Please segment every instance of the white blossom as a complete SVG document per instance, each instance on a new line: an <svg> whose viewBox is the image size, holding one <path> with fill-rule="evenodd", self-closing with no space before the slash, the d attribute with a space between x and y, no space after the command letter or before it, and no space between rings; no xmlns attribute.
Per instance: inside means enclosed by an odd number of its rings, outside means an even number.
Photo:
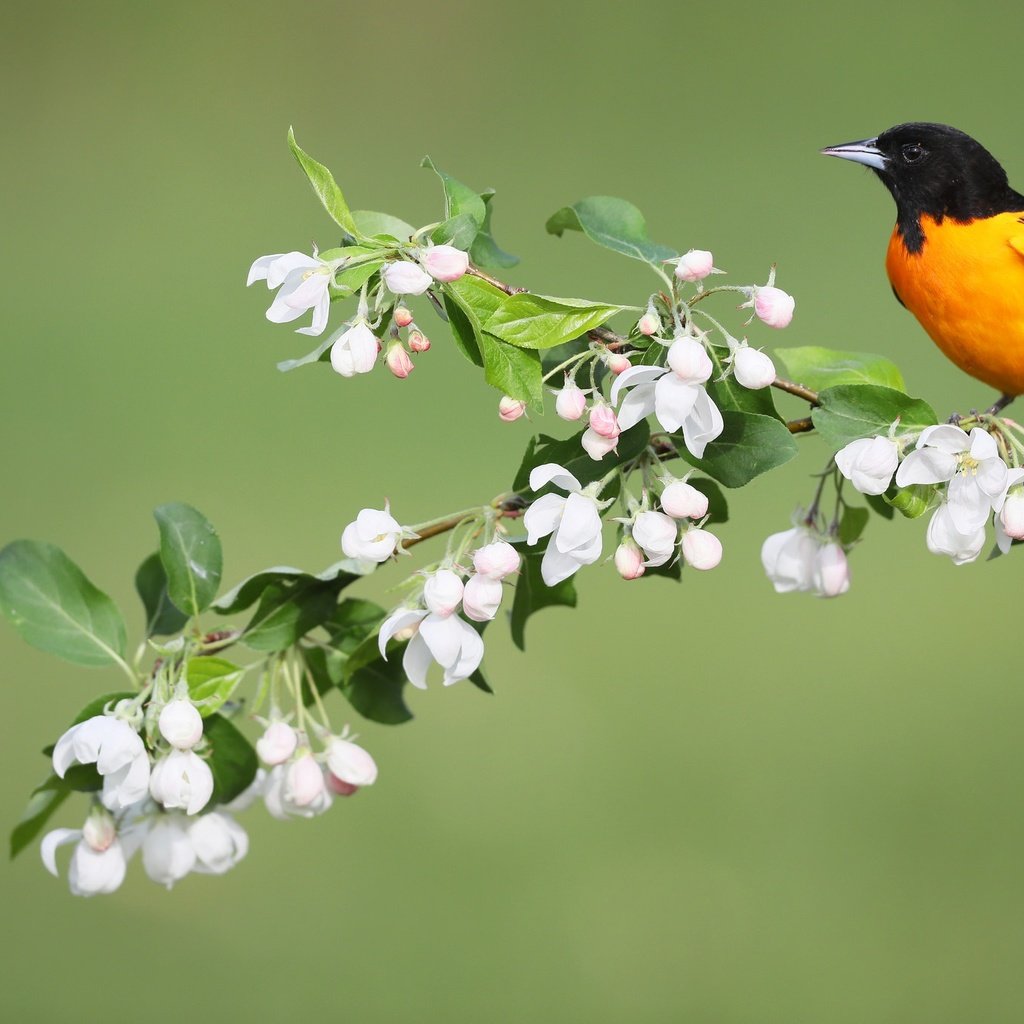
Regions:
<svg viewBox="0 0 1024 1024"><path fill-rule="evenodd" d="M77 844L72 854L68 872L68 881L71 894L79 896L88 896L111 893L121 886L125 876L127 860L121 843L116 839L103 849L94 849L83 836L82 830L61 828L50 831L43 837L40 847L41 858L47 870L56 877L58 873L55 854L58 847L77 840Z"/></svg>
<svg viewBox="0 0 1024 1024"><path fill-rule="evenodd" d="M592 460L599 461L610 452L616 450L618 443L618 434L610 437L601 435L592 427L588 426L581 437L581 445Z"/></svg>
<svg viewBox="0 0 1024 1024"><path fill-rule="evenodd" d="M423 295L433 283L433 278L418 265L407 261L393 261L385 264L381 274L383 282L392 293L398 295Z"/></svg>
<svg viewBox="0 0 1024 1024"><path fill-rule="evenodd" d="M450 569L442 568L430 575L425 582L423 592L424 602L430 612L441 617L447 617L456 611L463 597L464 586L462 581L458 575Z"/></svg>
<svg viewBox="0 0 1024 1024"><path fill-rule="evenodd" d="M443 683L447 686L471 676L478 668L482 660L484 649L483 641L477 631L457 615L441 616L423 609L403 608L396 609L381 625L378 640L381 655L387 660L386 646L389 640L400 631L412 628L416 629L405 650L403 658L403 668L409 681L418 688L425 689L428 670L432 662L437 662L444 671Z"/></svg>
<svg viewBox="0 0 1024 1024"><path fill-rule="evenodd" d="M712 252L705 250L691 250L674 260L666 261L675 265L674 275L680 280L686 282L694 282L704 279L715 271Z"/></svg>
<svg viewBox="0 0 1024 1024"><path fill-rule="evenodd" d="M298 742L298 735L295 729L284 721L272 721L267 727L255 746L258 757L266 764L272 766L284 763L290 759L296 750Z"/></svg>
<svg viewBox="0 0 1024 1024"><path fill-rule="evenodd" d="M498 414L500 419L505 422L514 422L524 415L527 407L525 402L506 395L499 400Z"/></svg>
<svg viewBox="0 0 1024 1024"><path fill-rule="evenodd" d="M330 301L329 287L338 263L329 263L299 252L261 256L251 266L247 280L248 286L259 280L265 280L269 289L279 289L266 314L268 320L275 323L291 322L311 309L313 313L311 327L299 328L298 333L314 336L320 335L327 326Z"/></svg>
<svg viewBox="0 0 1024 1024"><path fill-rule="evenodd" d="M361 320L353 324L344 326L337 331L330 341L330 359L333 370L344 377L349 377L370 372L375 364L380 348L380 343L367 324Z"/></svg>
<svg viewBox="0 0 1024 1024"><path fill-rule="evenodd" d="M826 597L835 597L847 592L850 585L850 573L846 555L841 545L832 541L820 545L815 556L813 583L815 591L820 595Z"/></svg>
<svg viewBox="0 0 1024 1024"><path fill-rule="evenodd" d="M152 797L167 810L182 809L189 815L194 815L204 808L210 800L213 790L213 777L209 765L193 751L173 749L155 763L152 770L149 787Z"/></svg>
<svg viewBox="0 0 1024 1024"><path fill-rule="evenodd" d="M812 590L814 586L814 576L819 544L814 534L805 526L798 526L789 530L777 533L768 537L762 546L761 555L762 564L777 593Z"/></svg>
<svg viewBox="0 0 1024 1024"><path fill-rule="evenodd" d="M680 545L682 556L686 564L695 569L703 571L711 570L720 564L723 552L722 544L718 537L706 530L692 526L683 533Z"/></svg>
<svg viewBox="0 0 1024 1024"><path fill-rule="evenodd" d="M54 771L61 779L72 764L96 764L97 771L103 778L102 803L111 810L123 809L145 798L150 780L150 762L142 739L132 726L122 719L107 715L99 715L73 726L62 735L55 745L52 757Z"/></svg>
<svg viewBox="0 0 1024 1024"><path fill-rule="evenodd" d="M618 546L614 555L614 564L621 577L626 580L633 580L642 576L646 570L644 555L635 541L630 537L626 537Z"/></svg>
<svg viewBox="0 0 1024 1024"><path fill-rule="evenodd" d="M690 484L682 480L671 480L664 488L660 497L660 503L663 511L674 518L679 519L701 519L708 513L709 501L705 494Z"/></svg>
<svg viewBox="0 0 1024 1024"><path fill-rule="evenodd" d="M558 464L548 463L534 468L530 475L530 488L537 492L549 483L569 492L568 497L554 494L547 494L535 500L523 516L530 545L536 544L542 537L551 535L541 566L542 579L549 586L553 586L574 574L581 566L591 564L600 558L602 547L602 524L598 504L594 497L584 492L577 478Z"/></svg>
<svg viewBox="0 0 1024 1024"><path fill-rule="evenodd" d="M192 749L203 737L203 723L201 715L191 701L184 699L174 699L164 706L159 715L158 728L163 738L174 747L181 749Z"/></svg>
<svg viewBox="0 0 1024 1024"><path fill-rule="evenodd" d="M477 549L473 554L473 565L477 573L495 579L500 579L519 570L521 560L518 552L514 546L504 541L496 541Z"/></svg>
<svg viewBox="0 0 1024 1024"><path fill-rule="evenodd" d="M585 393L572 379L567 376L563 388L552 392L556 397L555 410L557 415L565 421L576 421L582 416L586 408L587 402Z"/></svg>
<svg viewBox="0 0 1024 1024"><path fill-rule="evenodd" d="M755 287L751 303L757 317L768 326L777 329L785 328L792 320L795 307L795 298L775 286Z"/></svg>
<svg viewBox="0 0 1024 1024"><path fill-rule="evenodd" d="M401 540L408 534L390 513L390 505L386 502L384 510L364 509L360 511L355 521L346 526L342 535L341 544L344 554L348 557L366 562L381 563L388 560L395 552Z"/></svg>
<svg viewBox="0 0 1024 1024"><path fill-rule="evenodd" d="M195 868L196 855L186 827L186 819L176 814L162 815L153 822L142 843L142 860L144 869L151 880L169 888Z"/></svg>
<svg viewBox="0 0 1024 1024"><path fill-rule="evenodd" d="M232 817L218 810L202 815L189 823L187 831L189 841L195 854L194 870L199 873L212 874L223 874L238 864L247 855L249 843L247 833Z"/></svg>
<svg viewBox="0 0 1024 1024"><path fill-rule="evenodd" d="M737 382L745 388L753 390L763 389L771 385L776 378L776 370L773 362L767 354L760 350L752 348L744 344L737 348L732 357L732 367L734 376Z"/></svg>
<svg viewBox="0 0 1024 1024"><path fill-rule="evenodd" d="M631 529L633 539L643 549L645 556L645 565L649 567L664 565L674 554L678 536L678 525L674 519L662 512L652 511L642 511L635 516Z"/></svg>
<svg viewBox="0 0 1024 1024"><path fill-rule="evenodd" d="M858 439L849 443L835 455L835 462L841 473L861 494L880 495L888 489L899 462L899 446L891 439L880 435L873 438Z"/></svg>
<svg viewBox="0 0 1024 1024"><path fill-rule="evenodd" d="M462 603L463 611L468 618L477 621L489 621L493 619L500 605L503 593L503 589L500 579L476 572L467 580L464 589Z"/></svg>
<svg viewBox="0 0 1024 1024"><path fill-rule="evenodd" d="M969 563L977 559L985 544L985 532L984 525L969 531L962 531L958 529L950 502L944 502L934 512L927 528L926 541L929 552L948 556L958 565Z"/></svg>
<svg viewBox="0 0 1024 1024"><path fill-rule="evenodd" d="M271 815L280 820L286 820L291 817L303 817L310 818L325 812L332 805L332 798L324 779L323 771L311 755L307 753L288 764L276 765L266 776L263 795L266 808Z"/></svg>

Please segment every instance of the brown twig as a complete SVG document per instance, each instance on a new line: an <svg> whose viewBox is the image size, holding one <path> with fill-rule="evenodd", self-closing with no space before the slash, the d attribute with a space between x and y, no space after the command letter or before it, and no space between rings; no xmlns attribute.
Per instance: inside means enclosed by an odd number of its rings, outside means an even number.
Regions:
<svg viewBox="0 0 1024 1024"><path fill-rule="evenodd" d="M771 386L777 389L806 401L811 405L816 407L820 405L819 397L818 393L810 389L780 377L777 377Z"/></svg>
<svg viewBox="0 0 1024 1024"><path fill-rule="evenodd" d="M406 550L422 542L450 531L454 529L469 518L465 513L458 513L446 519L431 525L420 530L416 537L408 538L402 541L402 547ZM518 495L511 495L497 506L498 518L514 519L521 516L528 502Z"/></svg>
<svg viewBox="0 0 1024 1024"><path fill-rule="evenodd" d="M524 293L529 291L529 288L510 285L497 279L476 267L470 266L466 273L482 280L510 296Z"/></svg>

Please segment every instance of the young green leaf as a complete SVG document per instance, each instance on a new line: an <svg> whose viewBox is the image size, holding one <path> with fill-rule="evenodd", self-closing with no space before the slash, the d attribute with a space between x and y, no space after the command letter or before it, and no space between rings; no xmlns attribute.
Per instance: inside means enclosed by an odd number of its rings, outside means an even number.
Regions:
<svg viewBox="0 0 1024 1024"><path fill-rule="evenodd" d="M743 486L758 476L789 461L798 453L797 444L783 423L776 419L763 415L727 410L722 413L724 424L723 432L716 440L707 445L703 459L697 459L688 452L681 438L674 438L676 448L682 458L727 487L734 488Z"/></svg>
<svg viewBox="0 0 1024 1024"><path fill-rule="evenodd" d="M679 255L675 250L652 242L647 235L646 222L640 210L628 201L612 197L596 196L583 199L558 211L548 219L546 226L547 232L560 237L567 230L579 230L597 244L626 256L656 265Z"/></svg>
<svg viewBox="0 0 1024 1024"><path fill-rule="evenodd" d="M135 586L146 612L145 637L169 635L179 632L187 622L188 617L171 602L167 588L167 576L158 552L154 552L141 563L135 575Z"/></svg>
<svg viewBox="0 0 1024 1024"><path fill-rule="evenodd" d="M167 578L167 590L171 600L178 609L190 617L198 615L212 602L220 585L222 570L222 554L220 542L212 525L193 507L180 503L168 503L153 510L160 534L160 556Z"/></svg>
<svg viewBox="0 0 1024 1024"><path fill-rule="evenodd" d="M34 840L55 812L73 791L57 775L51 774L44 782L33 791L26 808L10 835L10 858L12 859Z"/></svg>
<svg viewBox="0 0 1024 1024"><path fill-rule="evenodd" d="M242 668L221 658L205 656L192 658L188 664L186 675L190 699L197 704L201 715L206 718L218 711L230 697L244 676Z"/></svg>
<svg viewBox="0 0 1024 1024"><path fill-rule="evenodd" d="M24 639L33 646L81 665L96 666L123 660L126 642L125 624L117 607L108 596L96 588L62 550L50 544L20 539L9 544L0 553L0 609Z"/></svg>
<svg viewBox="0 0 1024 1024"><path fill-rule="evenodd" d="M541 564L543 556L543 546L533 549L524 546L521 550L523 556L520 574L516 584L510 623L512 640L520 650L525 650L525 623L530 616L543 608L558 606L575 607L577 599L573 579L569 578L550 588L544 583L541 573Z"/></svg>
<svg viewBox="0 0 1024 1024"><path fill-rule="evenodd" d="M899 368L889 360L877 355L867 353L833 350L816 346L802 346L790 348L775 349L774 353L788 377L808 388L818 391L839 385L858 384L874 384L905 392L905 384Z"/></svg>
<svg viewBox="0 0 1024 1024"><path fill-rule="evenodd" d="M485 205L484 219L470 250L470 257L474 265L485 268L508 269L520 263L519 258L501 249L494 240L491 229L492 205L494 191L489 189L479 194Z"/></svg>
<svg viewBox="0 0 1024 1024"><path fill-rule="evenodd" d="M476 365L484 366L481 339L483 321L489 318L506 297L504 292L479 278L471 275L465 275L457 280L443 285L443 294L445 306L456 343L463 355Z"/></svg>
<svg viewBox="0 0 1024 1024"><path fill-rule="evenodd" d="M213 714L204 721L204 737L212 750L208 761L214 780L214 789L210 805L228 803L237 797L254 781L258 768L256 752L248 741L230 721L219 714Z"/></svg>
<svg viewBox="0 0 1024 1024"><path fill-rule="evenodd" d="M382 236L407 244L415 231L414 227L398 217L374 211L358 210L351 213L354 224L362 236L369 238Z"/></svg>
<svg viewBox="0 0 1024 1024"><path fill-rule="evenodd" d="M357 562L344 558L318 574L311 574L296 568L284 566L274 567L258 572L247 578L212 604L211 610L224 615L232 614L250 607L258 601L268 587L280 583L341 581L340 590L365 573Z"/></svg>
<svg viewBox="0 0 1024 1024"><path fill-rule="evenodd" d="M296 142L293 129L289 127L288 140L289 146L327 212L337 224L355 238L362 237L342 193L329 170L306 153Z"/></svg>
<svg viewBox="0 0 1024 1024"><path fill-rule="evenodd" d="M911 398L894 388L863 384L859 385L841 385L821 391L819 395L820 407L812 410L812 420L816 429L825 441L835 449L841 448L853 440L887 434L892 423L899 418L901 430L921 428L938 422L933 409L924 401Z"/></svg>
<svg viewBox="0 0 1024 1024"><path fill-rule="evenodd" d="M299 638L329 619L336 606L338 593L352 577L347 576L327 582L306 579L290 584L283 582L272 584L263 591L258 607L242 635L241 642L251 649L268 652L282 650L297 642Z"/></svg>
<svg viewBox="0 0 1024 1024"><path fill-rule="evenodd" d="M623 307L574 299L556 298L522 293L506 297L482 325L485 331L510 344L529 349L548 349L572 340L602 325L613 316L622 311Z"/></svg>
<svg viewBox="0 0 1024 1024"><path fill-rule="evenodd" d="M483 225L486 217L486 208L484 200L477 192L441 170L434 164L430 157L426 155L421 162L421 166L435 172L442 182L445 196L445 218L448 219L467 214L475 223L478 228Z"/></svg>

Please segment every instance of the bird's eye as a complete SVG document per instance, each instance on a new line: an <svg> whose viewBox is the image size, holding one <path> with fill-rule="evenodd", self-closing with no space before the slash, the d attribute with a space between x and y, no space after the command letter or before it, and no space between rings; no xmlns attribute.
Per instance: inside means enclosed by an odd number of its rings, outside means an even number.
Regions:
<svg viewBox="0 0 1024 1024"><path fill-rule="evenodd" d="M914 163L920 161L927 151L919 144L909 144L902 147L901 154L904 161L908 163Z"/></svg>

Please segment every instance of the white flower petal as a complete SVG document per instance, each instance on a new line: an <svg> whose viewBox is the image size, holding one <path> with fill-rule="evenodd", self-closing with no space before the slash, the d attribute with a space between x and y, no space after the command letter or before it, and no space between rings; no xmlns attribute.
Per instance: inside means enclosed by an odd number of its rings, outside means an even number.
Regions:
<svg viewBox="0 0 1024 1024"><path fill-rule="evenodd" d="M624 398L617 414L620 431L626 431L649 415L654 412L656 400L655 395L655 383L638 385Z"/></svg>
<svg viewBox="0 0 1024 1024"><path fill-rule="evenodd" d="M326 289L317 300L313 308L313 316L311 326L298 329L297 333L315 337L321 335L328 324L330 304L330 297Z"/></svg>
<svg viewBox="0 0 1024 1024"><path fill-rule="evenodd" d="M319 259L297 251L293 251L278 257L270 268L266 278L269 289L275 289L281 286L290 274L297 271L302 272L323 266ZM301 272L298 277L301 279Z"/></svg>
<svg viewBox="0 0 1024 1024"><path fill-rule="evenodd" d="M536 499L527 510L523 518L523 523L528 532L528 544L532 545L537 543L539 539L553 532L559 524L567 499L555 494L549 494Z"/></svg>
<svg viewBox="0 0 1024 1024"><path fill-rule="evenodd" d="M999 456L983 460L977 468L975 478L978 488L992 501L997 500L1006 492L1009 469Z"/></svg>
<svg viewBox="0 0 1024 1024"><path fill-rule="evenodd" d="M266 280L271 266L278 260L282 258L282 254L273 254L258 258L252 263L247 276L246 285L247 287L258 280Z"/></svg>
<svg viewBox="0 0 1024 1024"><path fill-rule="evenodd" d="M600 535L602 527L599 511L594 500L579 493L573 493L567 498L553 541L557 549L563 553L567 553L592 542L594 537Z"/></svg>
<svg viewBox="0 0 1024 1024"><path fill-rule="evenodd" d="M382 657L387 660L386 648L388 643L396 633L419 622L426 616L427 612L422 610L398 608L380 625L378 644Z"/></svg>
<svg viewBox="0 0 1024 1024"><path fill-rule="evenodd" d="M940 424L928 427L923 430L917 442L917 448L932 447L948 454L958 454L968 451L970 444L970 440L966 432L959 428L950 424Z"/></svg>
<svg viewBox="0 0 1024 1024"><path fill-rule="evenodd" d="M958 461L957 456L937 448L919 448L907 455L897 470L895 480L898 487L905 487L910 485L939 483L951 480L956 472Z"/></svg>
<svg viewBox="0 0 1024 1024"><path fill-rule="evenodd" d="M983 429L976 427L969 433L970 445L969 452L972 458L980 462L990 459L997 459L999 455L998 446L993 436Z"/></svg>
<svg viewBox="0 0 1024 1024"><path fill-rule="evenodd" d="M433 660L429 649L423 638L417 633L409 642L403 656L403 669L411 684L420 689L427 689L427 673Z"/></svg>
<svg viewBox="0 0 1024 1024"><path fill-rule="evenodd" d="M688 451L697 458L703 458L707 444L719 437L724 429L724 422L718 407L703 388L700 388L693 409L682 425L684 441Z"/></svg>
<svg viewBox="0 0 1024 1024"><path fill-rule="evenodd" d="M461 627L466 625L457 615L442 617L431 613L421 623L419 634L423 639L435 661L446 669L452 668L458 659L463 639Z"/></svg>
<svg viewBox="0 0 1024 1024"><path fill-rule="evenodd" d="M58 828L47 833L43 838L40 845L40 852L42 861L46 869L57 878L58 872L55 856L58 847L81 839L83 833L80 829Z"/></svg>
<svg viewBox="0 0 1024 1024"><path fill-rule="evenodd" d="M581 485L577 478L562 466L554 463L546 463L536 467L531 471L529 481L531 489L535 491L540 490L549 483L553 483L558 487L567 491L577 491L581 489Z"/></svg>
<svg viewBox="0 0 1024 1024"><path fill-rule="evenodd" d="M678 430L691 412L699 394L703 389L700 385L684 381L673 372L660 378L655 385L655 415L663 429L669 432Z"/></svg>
<svg viewBox="0 0 1024 1024"><path fill-rule="evenodd" d="M443 685L448 686L472 675L477 669L481 663L484 651L483 641L478 632L466 623L459 620L462 628L462 643L459 657L455 665L444 671Z"/></svg>
<svg viewBox="0 0 1024 1024"><path fill-rule="evenodd" d="M617 405L619 393L625 388L632 387L639 384L652 383L667 372L666 367L638 365L628 368L616 377L610 390L609 399L612 406Z"/></svg>
<svg viewBox="0 0 1024 1024"><path fill-rule="evenodd" d="M980 490L976 478L971 474L957 473L950 482L948 490L947 501L948 514L955 530L962 534L971 535L986 523L991 509L991 500Z"/></svg>
<svg viewBox="0 0 1024 1024"><path fill-rule="evenodd" d="M541 572L544 583L549 587L554 586L573 575L580 568L583 563L571 554L564 554L558 551L553 543L549 543L541 562Z"/></svg>

